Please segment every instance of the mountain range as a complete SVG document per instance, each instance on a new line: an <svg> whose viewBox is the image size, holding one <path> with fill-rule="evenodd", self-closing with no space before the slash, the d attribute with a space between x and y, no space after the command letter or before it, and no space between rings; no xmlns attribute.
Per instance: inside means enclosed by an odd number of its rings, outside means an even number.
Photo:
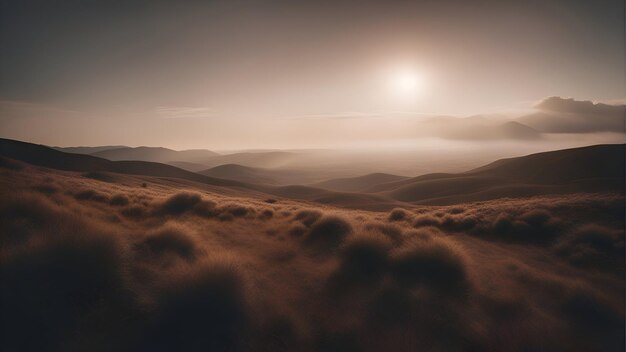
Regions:
<svg viewBox="0 0 626 352"><path fill-rule="evenodd" d="M44 146L0 138L0 157L54 169L83 172L93 172L173 178L225 188L235 188L250 192L348 207L372 209L386 209L406 203L421 204L447 204L503 198L515 198L546 194L558 194L588 192L624 192L625 144L601 145L538 153L516 158L501 159L478 168L459 173L433 173L410 178L391 174L377 173L357 177L333 179L306 185L280 185L288 179L305 171L280 171L229 164L207 169L197 173L161 163L144 161L112 161L97 156L68 153ZM163 148L152 148L149 153L165 155L172 153ZM115 148L94 153L118 153ZM185 155L209 155L205 152L190 152ZM258 157L265 158L269 155L263 153ZM246 157L251 158L253 153L247 153Z"/></svg>

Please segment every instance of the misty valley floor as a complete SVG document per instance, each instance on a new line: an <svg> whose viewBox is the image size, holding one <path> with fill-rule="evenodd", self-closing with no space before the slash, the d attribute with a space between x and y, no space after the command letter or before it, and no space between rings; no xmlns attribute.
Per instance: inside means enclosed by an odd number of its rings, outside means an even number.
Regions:
<svg viewBox="0 0 626 352"><path fill-rule="evenodd" d="M385 212L346 209L264 195L235 187L227 189L169 178L50 170L4 159L0 168L0 191L2 346L3 351L426 351L611 351L624 350L624 197L618 193L582 193L484 201L446 206L409 206Z"/></svg>

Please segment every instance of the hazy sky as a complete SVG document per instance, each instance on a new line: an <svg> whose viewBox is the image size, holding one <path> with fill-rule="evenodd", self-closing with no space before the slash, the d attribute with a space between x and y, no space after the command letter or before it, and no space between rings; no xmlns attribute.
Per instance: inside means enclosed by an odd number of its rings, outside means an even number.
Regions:
<svg viewBox="0 0 626 352"><path fill-rule="evenodd" d="M297 147L332 146L346 140L370 140L380 125L393 124L401 131L406 120L422 116L451 115L459 116L527 109L548 96L571 97L580 100L608 101L624 99L624 0L567 1L532 0L335 2L331 1L246 1L0 0L0 132L2 136L55 145L142 144L182 148L201 147L212 148Z"/></svg>

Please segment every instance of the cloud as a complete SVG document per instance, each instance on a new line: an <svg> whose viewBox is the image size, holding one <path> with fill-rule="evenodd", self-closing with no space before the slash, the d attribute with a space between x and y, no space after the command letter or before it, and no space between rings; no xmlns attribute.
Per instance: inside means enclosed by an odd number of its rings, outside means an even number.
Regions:
<svg viewBox="0 0 626 352"><path fill-rule="evenodd" d="M568 98L548 97L533 106L532 110L483 114L466 117L443 116L432 113L421 113L413 111L349 111L302 115L289 118L287 120L308 121L325 121L326 126L333 123L349 120L352 131L375 131L373 137L388 136L411 138L424 138L431 137L455 141L479 142L488 141L540 141L550 137L545 134L554 133L587 134L606 132L624 133L624 121L626 113L626 105L619 105L617 101L613 101L614 105L603 102L581 101Z"/></svg>
<svg viewBox="0 0 626 352"><path fill-rule="evenodd" d="M603 103L595 103L591 101L578 101L571 98L567 99L559 97L550 97L545 99L534 107L539 111L520 117L518 121L540 131L548 133L579 133L612 132L625 133L626 105L611 105Z"/></svg>
<svg viewBox="0 0 626 352"><path fill-rule="evenodd" d="M602 103L596 103L589 101L578 101L571 98L550 97L545 99L534 107L540 110L556 112L580 114L608 114L623 113L625 107L618 105L610 105Z"/></svg>
<svg viewBox="0 0 626 352"><path fill-rule="evenodd" d="M426 120L427 130L441 138L453 140L477 141L494 140L539 140L543 138L545 133L562 133L585 134L604 132L625 133L626 106L616 101L611 104L598 102L574 100L570 98L548 97L534 106L535 111L516 117L503 115L499 116L480 115L464 118L446 117L434 118Z"/></svg>

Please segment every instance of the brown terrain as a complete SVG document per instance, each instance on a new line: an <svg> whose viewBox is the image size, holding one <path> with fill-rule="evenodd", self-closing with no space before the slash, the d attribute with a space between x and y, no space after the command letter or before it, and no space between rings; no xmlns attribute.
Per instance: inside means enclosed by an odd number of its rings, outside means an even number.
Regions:
<svg viewBox="0 0 626 352"><path fill-rule="evenodd" d="M289 184L295 174L260 168L231 166L232 157L200 174L148 160L109 160L91 155L67 153L39 145L4 139L0 140L0 191L2 351L139 351L618 351L624 348L624 215L624 145L601 145L543 153L502 160L462 173L425 175L411 178L385 174L328 180L307 185ZM190 150L195 163L222 157ZM94 151L104 157L123 147ZM262 158L284 158L288 155L265 153Z"/></svg>

